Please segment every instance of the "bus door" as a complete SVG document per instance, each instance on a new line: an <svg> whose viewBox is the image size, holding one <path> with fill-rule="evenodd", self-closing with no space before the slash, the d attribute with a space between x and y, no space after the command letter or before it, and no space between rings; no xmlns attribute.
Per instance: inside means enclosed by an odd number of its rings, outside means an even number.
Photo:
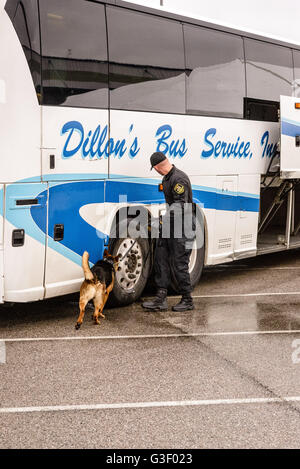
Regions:
<svg viewBox="0 0 300 469"><path fill-rule="evenodd" d="M281 177L284 179L293 179L300 178L300 98L281 96L280 99L280 109L281 131L280 154L280 165Z"/></svg>
<svg viewBox="0 0 300 469"><path fill-rule="evenodd" d="M5 191L5 210L4 233L4 284L5 290L4 301L25 302L40 300L44 298L44 271L46 236L47 212L47 184L35 183L20 183L7 185Z"/></svg>

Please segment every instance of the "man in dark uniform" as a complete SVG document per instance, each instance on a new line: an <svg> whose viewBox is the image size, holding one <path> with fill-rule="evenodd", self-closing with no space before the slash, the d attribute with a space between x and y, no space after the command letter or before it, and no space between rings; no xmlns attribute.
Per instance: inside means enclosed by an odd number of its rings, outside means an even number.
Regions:
<svg viewBox="0 0 300 469"><path fill-rule="evenodd" d="M164 176L162 182L163 190L167 206L167 214L163 217L162 230L162 234L157 241L154 265L155 275L154 279L158 290L153 300L144 302L142 306L149 311L163 311L168 309L167 300L167 291L170 281L170 261L172 264L175 276L180 289L179 292L182 296L181 301L171 309L174 311L182 311L193 310L194 306L191 294L192 289L189 272L189 262L191 251L191 242L193 238L193 228L190 226L187 231L184 222L183 212L186 216L190 212L191 225L193 217L193 203L191 183L187 175L170 163L164 154L160 152L154 152L150 158L151 164L151 169L154 168L160 174ZM167 230L163 230L168 223L170 227L170 233L166 236Z"/></svg>

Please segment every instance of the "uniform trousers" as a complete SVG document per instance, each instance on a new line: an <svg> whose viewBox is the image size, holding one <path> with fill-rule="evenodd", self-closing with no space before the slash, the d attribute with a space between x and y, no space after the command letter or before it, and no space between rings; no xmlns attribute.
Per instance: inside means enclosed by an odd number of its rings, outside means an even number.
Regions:
<svg viewBox="0 0 300 469"><path fill-rule="evenodd" d="M170 262L172 265L173 269L179 288L179 293L182 295L191 293L192 291L189 272L189 262L191 251L191 249L186 248L187 238L161 238L157 240L157 244L155 252L155 257L154 268L155 274L154 278L157 288L167 289L170 283L171 271Z"/></svg>

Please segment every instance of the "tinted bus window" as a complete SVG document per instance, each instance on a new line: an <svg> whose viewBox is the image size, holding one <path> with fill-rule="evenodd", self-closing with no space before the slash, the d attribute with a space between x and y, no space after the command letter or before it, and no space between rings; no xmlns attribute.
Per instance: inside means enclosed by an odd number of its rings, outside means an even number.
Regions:
<svg viewBox="0 0 300 469"><path fill-rule="evenodd" d="M37 0L9 0L6 4L6 10L10 17L23 48L31 73L38 98L40 99L41 87L41 75L40 42L39 30L38 9Z"/></svg>
<svg viewBox="0 0 300 469"><path fill-rule="evenodd" d="M280 46L269 44L255 40L245 39L246 70L247 86L247 96L253 98L268 100L279 101L280 95L292 95L293 75L292 54L290 49Z"/></svg>
<svg viewBox="0 0 300 469"><path fill-rule="evenodd" d="M107 7L109 54L109 72L110 102L112 108L119 109L181 113L185 113L185 82L184 59L182 26L178 23L149 15L112 7Z"/></svg>
<svg viewBox="0 0 300 469"><path fill-rule="evenodd" d="M202 28L184 25L184 34L186 54L186 65L188 77L187 82L187 113L194 114L228 116L241 118L243 115L243 99L245 95L245 77L243 51L243 43L241 38L228 34L212 31Z"/></svg>
<svg viewBox="0 0 300 469"><path fill-rule="evenodd" d="M295 97L299 97L300 99L300 51L295 51L294 49L293 53L294 65L294 93Z"/></svg>
<svg viewBox="0 0 300 469"><path fill-rule="evenodd" d="M40 0L41 35L42 39L43 99L44 104L86 107L108 107L108 74L106 28L104 6L99 4L80 0L70 0L66 1L56 0Z"/></svg>

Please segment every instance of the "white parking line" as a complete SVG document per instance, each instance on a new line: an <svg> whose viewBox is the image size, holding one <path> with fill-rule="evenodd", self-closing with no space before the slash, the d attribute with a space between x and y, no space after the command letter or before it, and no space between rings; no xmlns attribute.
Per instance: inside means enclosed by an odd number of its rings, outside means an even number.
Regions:
<svg viewBox="0 0 300 469"><path fill-rule="evenodd" d="M222 298L243 297L251 297L272 296L295 296L300 295L300 294L299 290L298 292L265 292L257 293L233 294L225 294L205 295L192 295L193 298ZM172 298L181 298L181 296L172 296Z"/></svg>
<svg viewBox="0 0 300 469"><path fill-rule="evenodd" d="M205 272L209 272L213 273L214 271L214 267L217 269L222 269L227 271L229 270L233 271L238 270L248 271L267 270L267 271L272 270L276 270L274 271L281 270L299 270L300 266L282 267L250 267L244 266L246 267L230 265L223 266L225 265L217 265L213 267L209 267L208 269L205 269Z"/></svg>
<svg viewBox="0 0 300 469"><path fill-rule="evenodd" d="M295 330L254 331L243 331L221 332L209 332L189 333L167 334L155 334L129 335L85 336L74 336L52 337L15 338L1 338L0 341L9 343L20 342L35 342L54 341L99 340L114 340L137 339L149 339L172 338L204 337L233 336L251 336L255 335L290 334L299 334L300 330Z"/></svg>
<svg viewBox="0 0 300 469"><path fill-rule="evenodd" d="M6 346L5 341L1 340L0 341L0 364L5 364L6 362Z"/></svg>
<svg viewBox="0 0 300 469"><path fill-rule="evenodd" d="M120 409L133 409L146 408L169 407L205 406L226 405L266 404L273 403L296 402L300 402L300 396L293 397L271 398L255 398L233 399L200 400L169 401L153 402L118 403L104 404L89 404L67 405L44 406L26 407L22 407L0 408L0 414L19 413L46 412L71 411L86 410L97 410Z"/></svg>

